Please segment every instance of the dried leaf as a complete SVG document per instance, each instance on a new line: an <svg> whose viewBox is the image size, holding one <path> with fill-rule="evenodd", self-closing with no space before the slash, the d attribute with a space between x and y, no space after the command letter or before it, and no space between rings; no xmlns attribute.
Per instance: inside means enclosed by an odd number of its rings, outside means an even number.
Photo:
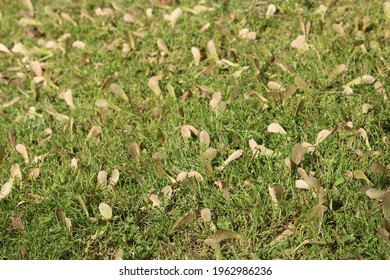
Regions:
<svg viewBox="0 0 390 280"><path fill-rule="evenodd" d="M347 70L347 65L345 64L340 64L336 66L332 72L331 77L334 77L339 75L345 71Z"/></svg>
<svg viewBox="0 0 390 280"><path fill-rule="evenodd" d="M258 145L254 139L250 139L249 141L249 145L253 155L256 157L260 155L268 157L272 157L276 155L276 154L274 151L267 148L263 145Z"/></svg>
<svg viewBox="0 0 390 280"><path fill-rule="evenodd" d="M297 173L302 177L304 181L307 181L309 177L305 171L305 170L299 167L297 169Z"/></svg>
<svg viewBox="0 0 390 280"><path fill-rule="evenodd" d="M30 64L31 69L37 77L42 77L43 75L43 71L41 65L39 61L31 61Z"/></svg>
<svg viewBox="0 0 390 280"><path fill-rule="evenodd" d="M369 180L361 170L355 170L353 173L353 174L355 178L355 179L364 180L367 184L372 185L373 185L371 181L369 181Z"/></svg>
<svg viewBox="0 0 390 280"><path fill-rule="evenodd" d="M104 203L100 203L99 206L99 210L103 220L110 220L112 217L112 209L108 204Z"/></svg>
<svg viewBox="0 0 390 280"><path fill-rule="evenodd" d="M159 199L157 194L152 194L154 193L150 194L148 195L150 196L148 196L151 201L152 201L154 207L155 206L160 207L161 203L161 201Z"/></svg>
<svg viewBox="0 0 390 280"><path fill-rule="evenodd" d="M197 136L199 135L199 130L194 127L195 126L189 125L185 125L190 131L192 135Z"/></svg>
<svg viewBox="0 0 390 280"><path fill-rule="evenodd" d="M12 147L15 148L17 143L17 139L16 132L15 130L11 130L9 133L9 139Z"/></svg>
<svg viewBox="0 0 390 280"><path fill-rule="evenodd" d="M345 34L343 26L340 24L332 24L332 29L339 34L340 37L345 37Z"/></svg>
<svg viewBox="0 0 390 280"><path fill-rule="evenodd" d="M114 110L119 110L120 112L120 108L111 102L104 99L98 99L95 101L95 105L99 107L105 108L109 107L108 108L116 109Z"/></svg>
<svg viewBox="0 0 390 280"><path fill-rule="evenodd" d="M209 208L205 208L201 210L201 217L204 223L205 222L207 223L211 221L211 213Z"/></svg>
<svg viewBox="0 0 390 280"><path fill-rule="evenodd" d="M389 176L390 174L390 173L382 164L375 162L371 164L371 170L376 173L379 173L385 176Z"/></svg>
<svg viewBox="0 0 390 280"><path fill-rule="evenodd" d="M87 139L89 139L89 138L98 136L101 132L102 134L102 128L99 126L92 126L92 127L89 132L87 136Z"/></svg>
<svg viewBox="0 0 390 280"><path fill-rule="evenodd" d="M6 53L11 54L11 51L4 45L0 43L0 52L2 52Z"/></svg>
<svg viewBox="0 0 390 280"><path fill-rule="evenodd" d="M191 50L192 54L194 58L194 65L197 66L198 66L200 62L201 56L199 49L195 47L192 47Z"/></svg>
<svg viewBox="0 0 390 280"><path fill-rule="evenodd" d="M103 9L99 7L95 9L95 14L100 17L108 17L114 14L114 11L110 8L103 8Z"/></svg>
<svg viewBox="0 0 390 280"><path fill-rule="evenodd" d="M378 231L380 232L378 233L381 238L387 243L390 244L389 236L390 236L389 232L384 228L382 228ZM389 14L389 19L390 17L390 12Z"/></svg>
<svg viewBox="0 0 390 280"><path fill-rule="evenodd" d="M329 208L323 205L317 205L311 208L313 209L310 209L314 212L316 212L322 216L324 215L324 214L328 209Z"/></svg>
<svg viewBox="0 0 390 280"><path fill-rule="evenodd" d="M58 222L62 222L64 219L64 217L62 209L58 207L56 207L54 213L54 215Z"/></svg>
<svg viewBox="0 0 390 280"><path fill-rule="evenodd" d="M87 209L85 204L81 196L78 196L77 198L79 203L85 214L87 218L91 217L89 215L88 209Z"/></svg>
<svg viewBox="0 0 390 280"><path fill-rule="evenodd" d="M303 109L305 104L305 100L303 98L299 103L296 110L294 117L296 119L298 115Z"/></svg>
<svg viewBox="0 0 390 280"><path fill-rule="evenodd" d="M70 235L71 237L72 235L72 225L71 220L67 217L64 218L66 228L67 230Z"/></svg>
<svg viewBox="0 0 390 280"><path fill-rule="evenodd" d="M169 197L172 195L172 187L168 185L169 186L164 187L161 191L163 194Z"/></svg>
<svg viewBox="0 0 390 280"><path fill-rule="evenodd" d="M280 91L280 90L284 90L284 88L278 83L274 81L270 81L267 83L267 87L271 90Z"/></svg>
<svg viewBox="0 0 390 280"><path fill-rule="evenodd" d="M230 198L230 194L226 184L223 180L217 180L219 181L215 182L223 196L225 200L229 200Z"/></svg>
<svg viewBox="0 0 390 280"><path fill-rule="evenodd" d="M123 251L122 249L118 249L115 255L115 260L123 260Z"/></svg>
<svg viewBox="0 0 390 280"><path fill-rule="evenodd" d="M115 186L119 179L120 174L118 169L115 168L112 172L111 177L109 179L109 184L111 187Z"/></svg>
<svg viewBox="0 0 390 280"><path fill-rule="evenodd" d="M80 18L84 18L88 19L91 23L96 23L96 20L90 16L87 10L83 8L81 8L80 13Z"/></svg>
<svg viewBox="0 0 390 280"><path fill-rule="evenodd" d="M290 98L296 93L297 89L294 85L291 85L287 86L287 87L284 93L283 94L285 97Z"/></svg>
<svg viewBox="0 0 390 280"><path fill-rule="evenodd" d="M383 7L385 18L388 20L390 20L390 2L388 1L387 1L383 3Z"/></svg>
<svg viewBox="0 0 390 280"><path fill-rule="evenodd" d="M210 145L210 138L209 134L205 131L201 131L199 134L199 138L200 144L208 148Z"/></svg>
<svg viewBox="0 0 390 280"><path fill-rule="evenodd" d="M38 195L30 193L28 193L27 196L32 199L34 200L34 202L38 204L43 202L44 201L50 199L47 197L45 197Z"/></svg>
<svg viewBox="0 0 390 280"><path fill-rule="evenodd" d="M274 151L265 147L264 145L259 145L256 147L257 151L259 151L258 155L261 155L267 157L273 157L277 155L278 154Z"/></svg>
<svg viewBox="0 0 390 280"><path fill-rule="evenodd" d="M216 156L217 154L217 150L214 148L208 148L202 155L202 161L206 161L205 160L209 161L213 160Z"/></svg>
<svg viewBox="0 0 390 280"><path fill-rule="evenodd" d="M62 12L60 15L64 20L69 22L73 24L75 26L77 26L77 23L71 18L69 14Z"/></svg>
<svg viewBox="0 0 390 280"><path fill-rule="evenodd" d="M13 185L13 183L12 182L8 182L4 184L3 185L0 191L0 200L1 200L8 196L12 189Z"/></svg>
<svg viewBox="0 0 390 280"><path fill-rule="evenodd" d="M252 138L252 139L249 140L248 143L251 150L254 155L257 151L257 147L258 145L256 141Z"/></svg>
<svg viewBox="0 0 390 280"><path fill-rule="evenodd" d="M366 131L362 128L360 128L355 132L356 134L361 136L365 142L366 146L370 149L371 148L368 140L368 137Z"/></svg>
<svg viewBox="0 0 390 280"><path fill-rule="evenodd" d="M385 99L386 90L381 82L377 81L374 84L374 88L376 91L377 92L384 95L384 101L388 102L387 101L387 96Z"/></svg>
<svg viewBox="0 0 390 280"><path fill-rule="evenodd" d="M226 109L226 102L213 98L210 102L210 106L217 116L221 115ZM212 96L214 97L214 95Z"/></svg>
<svg viewBox="0 0 390 280"><path fill-rule="evenodd" d="M161 95L161 89L159 85L159 79L155 76L154 76L150 78L148 82L148 87L155 93L157 97L160 97Z"/></svg>
<svg viewBox="0 0 390 280"><path fill-rule="evenodd" d="M211 58L217 61L219 60L215 45L214 41L212 40L210 40L207 44L207 49L209 53Z"/></svg>
<svg viewBox="0 0 390 280"><path fill-rule="evenodd" d="M253 31L251 31L247 28L245 28L240 30L238 36L241 38L252 40L255 40L257 36L257 33Z"/></svg>
<svg viewBox="0 0 390 280"><path fill-rule="evenodd" d="M308 152L312 154L314 153L316 149L315 145L305 142L302 143L303 148L305 148Z"/></svg>
<svg viewBox="0 0 390 280"><path fill-rule="evenodd" d="M107 184L107 172L103 170L99 172L97 178L98 186L103 186Z"/></svg>
<svg viewBox="0 0 390 280"><path fill-rule="evenodd" d="M362 20L362 26L361 30L363 31L367 31L366 30L371 24L371 20L369 16L364 16Z"/></svg>
<svg viewBox="0 0 390 280"><path fill-rule="evenodd" d="M71 168L76 170L78 167L77 159L76 158L72 158L71 163Z"/></svg>
<svg viewBox="0 0 390 280"><path fill-rule="evenodd" d="M129 100L128 96L127 96L122 88L117 84L114 83L110 85L111 90L121 98L125 101L128 102Z"/></svg>
<svg viewBox="0 0 390 280"><path fill-rule="evenodd" d="M174 231L183 226L191 222L196 219L196 215L192 213L190 213L182 217L177 220L172 228L172 231Z"/></svg>
<svg viewBox="0 0 390 280"><path fill-rule="evenodd" d="M210 102L210 107L211 105L212 109L216 109L216 108L218 105L222 100L222 96L221 92L218 92L214 93Z"/></svg>
<svg viewBox="0 0 390 280"><path fill-rule="evenodd" d="M303 147L301 143L298 143L294 145L292 152L292 162L293 160L296 165L299 165L302 160L304 155L304 151Z"/></svg>
<svg viewBox="0 0 390 280"><path fill-rule="evenodd" d="M287 134L287 132L277 123L271 123L268 127L268 129L267 127L268 132L275 133L279 133L283 135Z"/></svg>
<svg viewBox="0 0 390 280"><path fill-rule="evenodd" d="M274 4L270 4L267 9L266 16L267 18L272 17L275 13L277 9L275 5Z"/></svg>
<svg viewBox="0 0 390 280"><path fill-rule="evenodd" d="M229 156L224 162L222 166L220 166L219 170L223 170L225 166L229 164L231 162L237 159L243 155L243 150L238 150L236 151L235 151L230 155Z"/></svg>
<svg viewBox="0 0 390 280"><path fill-rule="evenodd" d="M25 56L28 56L29 54L29 52L25 46L21 43L15 43L12 49L10 50L14 53L19 53Z"/></svg>
<svg viewBox="0 0 390 280"><path fill-rule="evenodd" d="M272 202L277 206L278 202L279 202L283 199L285 192L285 190L283 186L281 185L276 186L278 187L274 187L270 185L268 187Z"/></svg>
<svg viewBox="0 0 390 280"><path fill-rule="evenodd" d="M290 171L294 169L295 171L295 163L292 162L289 158L285 158L284 162L286 166L287 166Z"/></svg>
<svg viewBox="0 0 390 280"><path fill-rule="evenodd" d="M74 110L76 108L73 102L72 91L70 90L68 90L60 94L60 98L61 97L65 100L66 104L70 107L71 110Z"/></svg>
<svg viewBox="0 0 390 280"><path fill-rule="evenodd" d="M169 21L172 28L175 26L176 22L182 13L183 12L181 8L179 7L178 7L170 14L169 15L167 14L164 15L164 19L167 21Z"/></svg>
<svg viewBox="0 0 390 280"><path fill-rule="evenodd" d="M209 22L208 22L204 24L200 30L200 32L203 32L207 30L208 28L209 30L210 24Z"/></svg>
<svg viewBox="0 0 390 280"><path fill-rule="evenodd" d="M377 80L372 76L368 75L364 75L362 76L357 78L353 80L345 85L343 86L346 87L351 87L356 85L365 84L372 84Z"/></svg>
<svg viewBox="0 0 390 280"><path fill-rule="evenodd" d="M309 184L304 180L296 180L296 187L300 189L309 189Z"/></svg>
<svg viewBox="0 0 390 280"><path fill-rule="evenodd" d="M83 42L78 40L74 42L73 42L72 46L79 49L84 49L86 46L87 45Z"/></svg>
<svg viewBox="0 0 390 280"><path fill-rule="evenodd" d="M122 46L122 53L125 54L131 53L130 52L131 50L129 44L125 43L123 43Z"/></svg>
<svg viewBox="0 0 390 280"><path fill-rule="evenodd" d="M11 217L12 221L12 223L14 230L19 231L19 232L23 233L25 232L25 228L23 222L20 217L21 216L16 215L12 215Z"/></svg>
<svg viewBox="0 0 390 280"><path fill-rule="evenodd" d="M183 171L179 173L176 179L177 182L180 182L184 180L188 177L188 173L184 171Z"/></svg>
<svg viewBox="0 0 390 280"><path fill-rule="evenodd" d="M115 52L118 48L120 46L121 42L119 39L114 39L111 43L106 46L106 48L108 51Z"/></svg>
<svg viewBox="0 0 390 280"><path fill-rule="evenodd" d="M201 260L201 256L198 251L192 250L191 252L193 260Z"/></svg>
<svg viewBox="0 0 390 280"><path fill-rule="evenodd" d="M276 196L276 191L274 187L270 185L269 184L268 188L271 199L271 200L274 204L276 207L278 203L278 200Z"/></svg>
<svg viewBox="0 0 390 280"><path fill-rule="evenodd" d="M366 114L370 111L374 109L374 106L370 104L366 103L365 102L362 106L362 110L364 114Z"/></svg>
<svg viewBox="0 0 390 280"><path fill-rule="evenodd" d="M322 130L318 133L316 141L316 145L320 144L323 141L331 135L335 130L336 129L329 130L325 129L323 130Z"/></svg>
<svg viewBox="0 0 390 280"><path fill-rule="evenodd" d="M131 156L135 161L139 162L140 160L140 152L139 145L135 142L131 142L129 145L128 151Z"/></svg>
<svg viewBox="0 0 390 280"><path fill-rule="evenodd" d="M224 240L229 239L241 239L241 235L232 231L227 230L223 229L218 229L215 234L214 237L214 241L218 243L219 243Z"/></svg>
<svg viewBox="0 0 390 280"><path fill-rule="evenodd" d="M296 48L302 50L308 50L309 46L308 45L305 41L305 36L303 35L299 35L295 40L291 42L291 47Z"/></svg>
<svg viewBox="0 0 390 280"><path fill-rule="evenodd" d="M17 96L15 97L11 100L0 105L0 109L6 108L12 106L17 103L20 99L20 98L21 97Z"/></svg>
<svg viewBox="0 0 390 280"><path fill-rule="evenodd" d="M207 173L208 174L213 177L214 177L213 169L212 168L211 164L207 162L203 162L203 166L205 169Z"/></svg>
<svg viewBox="0 0 390 280"><path fill-rule="evenodd" d="M34 168L29 174L29 179L34 179L38 178L38 177L40 173L40 169L38 168Z"/></svg>
<svg viewBox="0 0 390 280"><path fill-rule="evenodd" d="M16 180L14 179L22 180L22 174L18 163L14 163L16 164L12 164L10 170L10 182L14 182Z"/></svg>
<svg viewBox="0 0 390 280"><path fill-rule="evenodd" d="M166 88L170 97L174 99L176 99L176 96L175 91L173 87L169 82L166 86Z"/></svg>
<svg viewBox="0 0 390 280"><path fill-rule="evenodd" d="M205 244L213 248L213 249L218 251L219 254L220 252L220 244L213 238L209 238L204 240ZM218 256L217 259L219 259Z"/></svg>
<svg viewBox="0 0 390 280"><path fill-rule="evenodd" d="M365 187L364 189L363 187L363 192L369 197L373 199L382 200L385 193L384 191L373 188Z"/></svg>
<svg viewBox="0 0 390 280"><path fill-rule="evenodd" d="M322 187L320 181L320 180L314 177L309 177L305 180L309 186L313 188L317 191L319 191Z"/></svg>
<svg viewBox="0 0 390 280"><path fill-rule="evenodd" d="M46 107L46 112L53 116L56 120L61 121L68 121L69 119L69 117L65 115L59 113L50 105Z"/></svg>
<svg viewBox="0 0 390 280"><path fill-rule="evenodd" d="M280 202L283 198L285 194L285 189L282 185L278 185L275 189L275 192L277 200Z"/></svg>
<svg viewBox="0 0 390 280"><path fill-rule="evenodd" d="M148 9L147 8L145 12L147 17L150 18L153 16L153 9L149 8Z"/></svg>
<svg viewBox="0 0 390 280"><path fill-rule="evenodd" d="M203 181L203 177L199 172L195 171L190 171L188 174L188 178L195 177L196 180L200 182Z"/></svg>
<svg viewBox="0 0 390 280"><path fill-rule="evenodd" d="M187 126L185 125L180 127L182 128L180 129L182 137L185 139L191 138L191 132Z"/></svg>
<svg viewBox="0 0 390 280"><path fill-rule="evenodd" d="M278 235L274 241L271 242L274 243L279 242L285 239L294 234L295 231L291 228L288 228L282 232L279 236Z"/></svg>
<svg viewBox="0 0 390 280"><path fill-rule="evenodd" d="M161 52L163 52L165 54L169 54L170 52L164 41L161 39L157 39L157 45Z"/></svg>
<svg viewBox="0 0 390 280"><path fill-rule="evenodd" d="M27 165L29 162L29 158L26 147L22 144L17 144L15 147L16 151L20 153L22 155L25 162Z"/></svg>
<svg viewBox="0 0 390 280"><path fill-rule="evenodd" d="M212 8L200 5L196 5L192 10L191 12L195 15L197 15L201 13L201 12L210 11L214 11L214 8Z"/></svg>
<svg viewBox="0 0 390 280"><path fill-rule="evenodd" d="M123 19L124 21L130 23L134 23L136 22L135 18L132 14L126 13L125 15L124 13Z"/></svg>
<svg viewBox="0 0 390 280"><path fill-rule="evenodd" d="M25 245L21 245L19 249L19 253L21 261L22 260L26 260L28 259L27 252L27 247Z"/></svg>
<svg viewBox="0 0 390 280"><path fill-rule="evenodd" d="M390 224L390 192L387 192L383 195L382 200L382 208L384 216L384 217Z"/></svg>
<svg viewBox="0 0 390 280"><path fill-rule="evenodd" d="M42 24L41 22L35 19L27 17L22 17L18 22L18 24L22 26L22 27L33 26L41 26Z"/></svg>
<svg viewBox="0 0 390 280"><path fill-rule="evenodd" d="M379 157L385 155L380 151L368 151L366 154L367 157Z"/></svg>

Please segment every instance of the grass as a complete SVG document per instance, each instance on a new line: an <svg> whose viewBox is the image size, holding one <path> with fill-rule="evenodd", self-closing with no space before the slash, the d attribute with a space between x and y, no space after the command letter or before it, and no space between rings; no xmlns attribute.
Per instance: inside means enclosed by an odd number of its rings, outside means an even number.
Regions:
<svg viewBox="0 0 390 280"><path fill-rule="evenodd" d="M116 1L122 11L103 1L39 1L34 4L34 18L40 26L21 26L19 19L29 17L20 12L29 10L19 2L1 1L0 42L10 50L19 41L29 50L27 54L0 52L0 185L13 180L12 192L0 201L0 259L114 259L122 254L122 259L192 259L195 251L204 259L390 259L386 219L382 210L382 202L368 197L361 189L370 183L359 179L355 171L360 169L376 189L384 193L389 186L389 177L374 171L371 164L378 163L389 170L389 113L386 90L389 86L389 37L390 19L384 14L383 1L323 1L327 9L322 20L317 1L274 1L278 9L274 16L264 16L270 3L255 5L255 1L207 1L203 5L213 9L196 15L184 10L198 5L197 1L172 1L166 10L146 1ZM302 180L296 168L288 169L285 158L292 158L294 144L307 142L315 144L318 133L324 129L335 131L310 153L306 147L299 167L319 180L320 184L303 189L296 188L296 180ZM202 158L207 146L200 144L199 136L183 137L181 130L187 124L209 134L211 147L219 152L207 168ZM345 95L343 86L364 75L370 75L384 86L380 91L370 84L353 85L353 94ZM312 23L305 51L290 45L302 32L299 21ZM111 189L97 184L98 173L104 169L110 177L114 169L119 170L119 180ZM254 156L248 143L250 138L274 151L274 157ZM216 114L209 105L215 92L222 92L222 101L228 103L225 111ZM207 44L213 38L219 59L226 59L239 66L218 65L210 55ZM197 171L203 176L202 182L190 177L174 184L169 178L176 178L181 171ZM286 88L292 84L297 91L289 98L283 90L271 90L269 81L274 81ZM31 68L30 61L37 61L43 70L45 82L32 82L37 75ZM173 28L164 17L178 7L184 9ZM160 97L148 86L149 78L160 75ZM58 95L68 89L72 91L74 111ZM221 165L235 150L243 150L243 155L220 170ZM102 202L109 205L114 215L104 221L99 206ZM13 146L17 143L26 147L30 160L27 164ZM285 195L273 202L269 189L280 185ZM279 123L288 134L271 133L266 130L271 123ZM109 87L113 83L119 84L130 101L125 101ZM199 66L195 66L190 47L197 47L202 55ZM257 33L255 41L237 35L244 28ZM156 41L161 38L170 50L168 55L162 55ZM230 198L223 196L216 183L219 179L226 185ZM22 179L10 176L10 168L18 163ZM94 14L98 7L111 9L112 14L105 17ZM175 228L175 223L191 212L197 216ZM267 99L267 105L253 95L248 99L245 94L254 90ZM104 99L112 104L109 109L95 106L96 99ZM331 26L336 23L342 24L346 36L339 35ZM340 64L348 65L347 70L337 75L331 73ZM86 9L95 22L79 17L82 8ZM139 160L129 148L133 141L139 146ZM50 106L67 118L61 121L50 113ZM357 134L360 127L367 133L370 146ZM124 22L123 13L133 13L135 23ZM210 208L211 222L206 222L200 211ZM95 136L87 137L94 125L103 131ZM75 40L85 42L85 49L72 47ZM60 47L52 49L44 47L48 41L54 41ZM39 168L39 177L29 178L32 168ZM169 184L173 188L170 196L160 192ZM218 234L223 240L210 247L208 238L217 240ZM372 104L372 110L363 113L362 107L364 103ZM69 22L60 13L67 13L76 23ZM77 159L78 168L71 168L71 158ZM15 97L20 98L12 106L5 105ZM168 93L167 84L174 88L174 97ZM159 201L152 202L149 194L156 194ZM129 52L121 51L124 43L129 45ZM145 13L149 7L154 12L150 18ZM83 209L79 198L85 203L89 217ZM199 32L206 23L211 24L207 30ZM66 33L70 34L67 40L58 39ZM42 161L34 162L34 156L42 156ZM323 213L312 210L322 205ZM50 15L47 5L51 5L54 14ZM11 141L11 133L16 134L16 141ZM32 106L38 115L30 114Z"/></svg>

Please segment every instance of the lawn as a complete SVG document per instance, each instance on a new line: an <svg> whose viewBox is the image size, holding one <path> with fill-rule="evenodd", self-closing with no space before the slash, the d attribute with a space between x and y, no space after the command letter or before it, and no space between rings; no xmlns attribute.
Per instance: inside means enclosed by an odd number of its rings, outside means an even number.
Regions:
<svg viewBox="0 0 390 280"><path fill-rule="evenodd" d="M307 0L271 1L181 1L175 0L129 1L30 1L0 0L0 259L339 259L390 259L390 159L389 155L390 119L388 92L390 85L390 2L380 1Z"/></svg>

